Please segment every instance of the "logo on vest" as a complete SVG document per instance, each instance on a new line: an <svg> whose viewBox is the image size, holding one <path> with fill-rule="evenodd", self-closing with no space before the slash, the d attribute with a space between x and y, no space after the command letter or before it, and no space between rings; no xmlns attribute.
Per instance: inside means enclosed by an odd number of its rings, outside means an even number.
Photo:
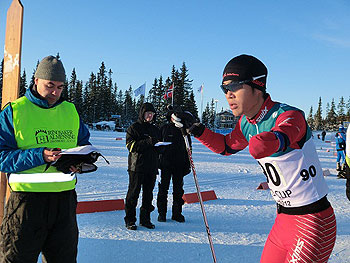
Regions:
<svg viewBox="0 0 350 263"><path fill-rule="evenodd" d="M35 131L35 135L36 143L39 144L49 143L56 142L70 142L75 141L75 135L74 135L72 130L51 130L39 129Z"/></svg>
<svg viewBox="0 0 350 263"><path fill-rule="evenodd" d="M46 130L38 130L35 132L35 136L37 144L40 144L49 142L47 132Z"/></svg>

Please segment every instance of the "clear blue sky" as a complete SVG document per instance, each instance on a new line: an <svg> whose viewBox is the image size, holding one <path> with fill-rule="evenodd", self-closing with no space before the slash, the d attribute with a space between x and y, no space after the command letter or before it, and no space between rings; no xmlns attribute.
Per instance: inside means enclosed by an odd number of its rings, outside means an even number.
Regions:
<svg viewBox="0 0 350 263"><path fill-rule="evenodd" d="M350 93L350 2L346 0L296 0L292 1L252 0L238 1L232 0L202 1L188 0L166 1L135 1L102 0L98 1L70 0L21 0L24 7L24 20L22 54L22 70L26 69L28 79L32 73L37 61L50 54L54 55L59 52L68 76L75 66L79 80L87 81L91 72L97 72L102 61L113 70L113 79L121 90L126 90L130 85L135 89L146 81L148 92L155 78L169 76L173 64L179 69L184 61L189 69L189 76L192 80L199 111L201 98L196 89L204 82L204 105L213 98L218 100L218 112L222 107L227 108L225 98L219 87L224 66L233 57L243 53L254 55L263 61L269 70L267 89L274 100L286 103L300 108L308 114L311 106L316 110L320 96L324 106L334 98L337 105L341 96L348 100ZM4 45L6 14L12 0L0 0L0 44ZM0 48L0 56L3 57L3 48Z"/></svg>

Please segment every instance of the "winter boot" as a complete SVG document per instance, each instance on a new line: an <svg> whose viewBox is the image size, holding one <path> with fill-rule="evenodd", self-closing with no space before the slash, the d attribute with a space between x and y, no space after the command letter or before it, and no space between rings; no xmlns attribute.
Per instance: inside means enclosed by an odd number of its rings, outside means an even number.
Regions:
<svg viewBox="0 0 350 263"><path fill-rule="evenodd" d="M166 222L166 213L159 213L158 217L158 221L161 222Z"/></svg>
<svg viewBox="0 0 350 263"><path fill-rule="evenodd" d="M185 222L185 217L181 214L182 210L182 206L176 205L174 206L173 204L172 211L172 217L171 219L181 223Z"/></svg>
<svg viewBox="0 0 350 263"><path fill-rule="evenodd" d="M174 220L181 223L185 222L185 217L181 214L173 214L172 216L172 220Z"/></svg>
<svg viewBox="0 0 350 263"><path fill-rule="evenodd" d="M150 212L145 209L146 208L141 208L140 211L140 225L145 227L149 229L154 229L155 227L155 225L151 223L150 218Z"/></svg>
<svg viewBox="0 0 350 263"><path fill-rule="evenodd" d="M128 222L130 223L126 223L126 228L129 230L137 230L137 227L135 223L133 222Z"/></svg>
<svg viewBox="0 0 350 263"><path fill-rule="evenodd" d="M336 171L341 171L341 167L339 162L337 162L336 167Z"/></svg>
<svg viewBox="0 0 350 263"><path fill-rule="evenodd" d="M146 222L140 223L140 225L149 229L154 229L155 227L154 223L153 225L150 221L148 222Z"/></svg>

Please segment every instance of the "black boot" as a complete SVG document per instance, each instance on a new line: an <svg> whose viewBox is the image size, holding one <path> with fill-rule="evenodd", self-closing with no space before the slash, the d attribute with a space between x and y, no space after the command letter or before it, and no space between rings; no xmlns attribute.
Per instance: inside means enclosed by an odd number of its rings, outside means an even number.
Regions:
<svg viewBox="0 0 350 263"><path fill-rule="evenodd" d="M150 212L143 208L141 208L140 211L140 225L145 227L149 229L154 229L155 227L155 225L151 223L150 216Z"/></svg>
<svg viewBox="0 0 350 263"><path fill-rule="evenodd" d="M173 205L172 210L172 220L174 220L178 222L182 222L181 223L185 222L185 217L181 214L182 210L182 206L177 205Z"/></svg>
<svg viewBox="0 0 350 263"><path fill-rule="evenodd" d="M340 162L337 162L336 165L336 171L341 171L341 167Z"/></svg>
<svg viewBox="0 0 350 263"><path fill-rule="evenodd" d="M126 228L129 230L137 230L137 227L135 223L133 222L128 222L130 223L126 223Z"/></svg>
<svg viewBox="0 0 350 263"><path fill-rule="evenodd" d="M181 214L176 214L174 215L173 213L172 218L172 220L174 220L181 223L185 222L185 217Z"/></svg>
<svg viewBox="0 0 350 263"><path fill-rule="evenodd" d="M150 221L148 222L146 222L140 223L140 225L145 227L149 229L154 229L155 227L154 223L153 225Z"/></svg>

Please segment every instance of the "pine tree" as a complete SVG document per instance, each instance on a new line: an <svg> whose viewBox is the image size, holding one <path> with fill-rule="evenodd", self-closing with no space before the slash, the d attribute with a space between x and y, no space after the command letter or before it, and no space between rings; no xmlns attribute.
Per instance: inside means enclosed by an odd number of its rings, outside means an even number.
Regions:
<svg viewBox="0 0 350 263"><path fill-rule="evenodd" d="M158 87L158 80L159 79L155 78L151 88L148 94L147 101L153 104L157 99L156 96L157 91L156 93L156 91Z"/></svg>
<svg viewBox="0 0 350 263"><path fill-rule="evenodd" d="M116 113L122 116L121 117L123 116L123 108L124 96L122 91L120 90L117 96L117 103L116 101L117 108Z"/></svg>
<svg viewBox="0 0 350 263"><path fill-rule="evenodd" d="M209 121L208 119L209 124L208 128L213 130L215 127L215 108L214 99L212 99L210 104L209 113Z"/></svg>
<svg viewBox="0 0 350 263"><path fill-rule="evenodd" d="M191 91L190 94L188 101L187 107L186 110L187 110L193 114L193 116L195 116L198 120L199 118L198 113L198 109L195 101L195 97L193 91Z"/></svg>
<svg viewBox="0 0 350 263"><path fill-rule="evenodd" d="M311 106L309 114L307 118L307 122L311 130L314 130L315 129L315 125L313 117L313 107Z"/></svg>
<svg viewBox="0 0 350 263"><path fill-rule="evenodd" d="M315 129L318 130L323 130L323 126L322 111L322 101L321 97L319 97L318 108L316 112L314 117L315 125Z"/></svg>
<svg viewBox="0 0 350 263"><path fill-rule="evenodd" d="M78 82L76 73L75 68L73 68L70 79L68 83L67 89L68 93L68 101L69 101L75 104L76 90L77 82Z"/></svg>
<svg viewBox="0 0 350 263"><path fill-rule="evenodd" d="M108 110L107 110L109 106L108 103L108 97L110 96L110 92L107 87L107 83L106 68L104 62L101 62L101 65L97 74L97 79L96 83L97 87L96 91L97 95L96 102L96 117L97 115L99 121L102 120L108 119Z"/></svg>
<svg viewBox="0 0 350 263"><path fill-rule="evenodd" d="M81 114L83 110L83 81L77 81L75 93L74 103L79 114Z"/></svg>
<svg viewBox="0 0 350 263"><path fill-rule="evenodd" d="M202 117L202 122L201 120L202 124L203 124L207 127L209 128L210 122L210 109L209 104L208 102L203 112Z"/></svg>
<svg viewBox="0 0 350 263"><path fill-rule="evenodd" d="M335 103L333 97L330 108L325 120L325 125L324 125L327 130L335 130L337 125L337 116Z"/></svg>
<svg viewBox="0 0 350 263"><path fill-rule="evenodd" d="M328 115L330 111L330 105L327 101L326 108L325 116L329 116Z"/></svg>
<svg viewBox="0 0 350 263"><path fill-rule="evenodd" d="M340 100L337 107L338 110L337 111L338 116L337 121L339 123L343 123L346 119L346 114L345 109L346 111L346 106L345 101L343 96L341 96Z"/></svg>
<svg viewBox="0 0 350 263"><path fill-rule="evenodd" d="M194 107L193 102L191 99L190 101L191 95L192 92L193 94L192 83L194 81L189 79L188 69L185 63L184 61L180 70L180 79L182 86L183 84L184 98L184 109L187 110ZM194 112L193 114L196 114L196 116L199 115Z"/></svg>
<svg viewBox="0 0 350 263"><path fill-rule="evenodd" d="M35 77L34 76L37 68L40 62L39 61L38 59L35 69L33 71L30 82L29 87L32 87L34 85Z"/></svg>
<svg viewBox="0 0 350 263"><path fill-rule="evenodd" d="M19 96L20 97L24 96L25 92L26 92L27 86L26 74L25 70L24 70L21 77L20 76L20 81Z"/></svg>
<svg viewBox="0 0 350 263"><path fill-rule="evenodd" d="M350 121L350 95L346 104L346 113L347 121Z"/></svg>
<svg viewBox="0 0 350 263"><path fill-rule="evenodd" d="M132 88L131 86L128 88L130 89L125 91L123 109L124 113L122 116L122 122L124 127L128 127L134 122L137 120L138 114L136 113L133 101L131 94L132 94Z"/></svg>
<svg viewBox="0 0 350 263"><path fill-rule="evenodd" d="M107 86L107 93L110 94L109 97L106 97L106 101L107 105L109 105L107 109L108 109L107 112L109 118L112 115L116 114L116 98L117 86L115 85L113 85L112 74L113 73L111 69L108 71Z"/></svg>
<svg viewBox="0 0 350 263"><path fill-rule="evenodd" d="M84 107L83 116L84 116L83 120L88 123L95 123L97 119L96 116L96 96L97 98L96 91L96 78L95 74L91 71L90 77L87 83L86 82L83 98L83 103Z"/></svg>
<svg viewBox="0 0 350 263"><path fill-rule="evenodd" d="M157 126L159 126L166 121L166 114L168 102L165 98L164 100L164 95L167 89L167 85L171 84L170 83L168 78L166 81L166 86L164 83L163 78L164 77L160 76L158 82L157 88L156 91L156 95L157 99L153 105L155 108L157 115L156 122L155 122Z"/></svg>

